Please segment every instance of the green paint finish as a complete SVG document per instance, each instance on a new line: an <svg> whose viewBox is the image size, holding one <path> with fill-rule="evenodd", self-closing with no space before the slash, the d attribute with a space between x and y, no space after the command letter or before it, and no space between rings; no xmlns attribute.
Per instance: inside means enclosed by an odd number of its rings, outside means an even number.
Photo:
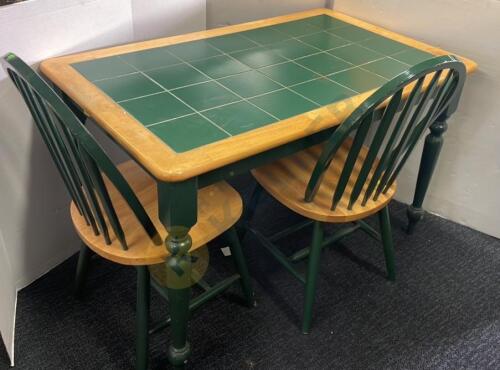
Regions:
<svg viewBox="0 0 500 370"><path fill-rule="evenodd" d="M171 53L181 59L187 61L191 61L199 59L207 58L221 54L221 52L214 48L206 41L202 40L199 41L189 42L171 46L167 48Z"/></svg>
<svg viewBox="0 0 500 370"><path fill-rule="evenodd" d="M294 91L321 105L325 105L354 96L356 93L340 85L325 78L320 79L308 82L292 87Z"/></svg>
<svg viewBox="0 0 500 370"><path fill-rule="evenodd" d="M370 72L365 71L359 68L355 68L332 75L328 77L335 82L361 93L377 88L383 85L387 80L381 77Z"/></svg>
<svg viewBox="0 0 500 370"><path fill-rule="evenodd" d="M145 71L151 69L165 67L183 62L171 54L166 47L158 48L136 52L122 55L119 57L127 63L132 65L136 68L141 71Z"/></svg>
<svg viewBox="0 0 500 370"><path fill-rule="evenodd" d="M326 32L317 33L301 37L300 40L312 46L322 50L328 50L349 44L350 42L344 39L331 34Z"/></svg>
<svg viewBox="0 0 500 370"><path fill-rule="evenodd" d="M236 135L245 132L250 131L276 121L274 118L252 105L246 102L240 102L233 104L217 108L202 113L207 117L232 135Z"/></svg>
<svg viewBox="0 0 500 370"><path fill-rule="evenodd" d="M145 125L147 125L170 119L191 113L192 113L192 110L169 93L163 93L127 101L119 104L139 121Z"/></svg>
<svg viewBox="0 0 500 370"><path fill-rule="evenodd" d="M95 82L96 85L115 101L119 101L138 97L163 91L163 89L145 76L139 73L135 73L133 74L127 75L111 79L106 79Z"/></svg>
<svg viewBox="0 0 500 370"><path fill-rule="evenodd" d="M305 35L317 32L321 30L317 27L303 20L288 22L272 26L270 28L294 37Z"/></svg>
<svg viewBox="0 0 500 370"><path fill-rule="evenodd" d="M375 37L376 34L361 28L357 27L353 25L350 25L336 29L330 30L328 32L353 42L358 42Z"/></svg>
<svg viewBox="0 0 500 370"><path fill-rule="evenodd" d="M182 100L197 110L203 110L226 104L240 100L237 96L215 82L208 82L192 86L181 88L173 91L174 94Z"/></svg>
<svg viewBox="0 0 500 370"><path fill-rule="evenodd" d="M212 78L216 79L236 74L250 70L251 68L228 56L223 55L211 58L195 61L191 63L193 66Z"/></svg>
<svg viewBox="0 0 500 370"><path fill-rule="evenodd" d="M285 89L275 92L251 99L250 100L251 102L267 112L282 120L313 110L318 107L318 106L295 93L286 89Z"/></svg>
<svg viewBox="0 0 500 370"><path fill-rule="evenodd" d="M287 40L270 45L269 49L286 58L294 59L306 56L312 54L317 53L319 50L292 38L291 40Z"/></svg>
<svg viewBox="0 0 500 370"><path fill-rule="evenodd" d="M327 53L318 54L296 60L296 62L305 67L313 71L322 75L326 75L344 70L353 66L351 64L346 62Z"/></svg>
<svg viewBox="0 0 500 370"><path fill-rule="evenodd" d="M149 129L170 147L177 152L183 152L214 142L221 140L229 136L206 119L197 114L191 115L160 124L152 126Z"/></svg>
<svg viewBox="0 0 500 370"><path fill-rule="evenodd" d="M219 80L220 83L237 94L245 98L251 97L280 89L282 87L257 71L250 71Z"/></svg>
<svg viewBox="0 0 500 370"><path fill-rule="evenodd" d="M202 82L210 80L209 78L189 65L184 64L164 68L156 69L151 71L145 72L148 76L167 89L171 89L185 86Z"/></svg>
<svg viewBox="0 0 500 370"><path fill-rule="evenodd" d="M303 82L319 77L318 75L313 72L306 69L292 62L282 64L268 67L259 70L273 80L278 82L286 86L288 86Z"/></svg>
<svg viewBox="0 0 500 370"><path fill-rule="evenodd" d="M290 38L290 36L281 32L279 32L268 27L246 31L239 34L259 44L264 45L272 44L278 42L285 40Z"/></svg>
<svg viewBox="0 0 500 370"><path fill-rule="evenodd" d="M411 47L393 40L381 36L377 36L359 43L366 47L379 52L386 55L391 55L411 48Z"/></svg>
<svg viewBox="0 0 500 370"><path fill-rule="evenodd" d="M334 50L329 51L329 53L346 61L355 65L359 65L373 61L384 57L384 55L356 44L353 44L338 48Z"/></svg>
<svg viewBox="0 0 500 370"><path fill-rule="evenodd" d="M101 79L114 77L135 72L137 71L134 68L123 61L118 57L108 57L95 60L76 63L71 65L74 68L89 80L93 81Z"/></svg>
<svg viewBox="0 0 500 370"><path fill-rule="evenodd" d="M252 48L257 46L257 44L249 39L237 34L223 36L207 39L207 42L218 49L222 50L226 53L228 53L240 50Z"/></svg>
<svg viewBox="0 0 500 370"><path fill-rule="evenodd" d="M415 65L429 59L433 58L433 55L420 50L415 49L411 48L413 49L406 50L404 51L393 55L392 58L396 59L400 61L409 65Z"/></svg>
<svg viewBox="0 0 500 370"><path fill-rule="evenodd" d="M236 52L231 54L232 57L249 66L250 67L255 69L287 61L283 57L265 47L258 47L247 50Z"/></svg>
<svg viewBox="0 0 500 370"><path fill-rule="evenodd" d="M363 69L365 69L369 71L379 75L385 78L390 79L398 75L409 68L409 66L405 64L390 58L384 58L384 59L363 65Z"/></svg>
<svg viewBox="0 0 500 370"><path fill-rule="evenodd" d="M329 16L325 15L321 15L313 17L310 18L306 18L305 21L323 30L325 30L339 28L350 25L350 24Z"/></svg>

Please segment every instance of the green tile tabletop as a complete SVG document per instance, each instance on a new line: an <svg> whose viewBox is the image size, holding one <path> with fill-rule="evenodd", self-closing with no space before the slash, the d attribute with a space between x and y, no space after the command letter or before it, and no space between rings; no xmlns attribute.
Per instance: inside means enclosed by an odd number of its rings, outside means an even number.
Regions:
<svg viewBox="0 0 500 370"><path fill-rule="evenodd" d="M159 198L158 211L159 221L176 237L168 237L166 245L170 253L165 265L169 269L189 254L190 229L197 223L197 189L224 180L311 146L329 137L332 129L342 123L352 109L363 102L367 91L379 86L389 79L431 56L451 54L447 51L413 40L329 9L316 9L279 17L247 23L54 58L41 62L41 71L64 95L74 102L75 111L90 117L155 179ZM189 358L190 348L198 344L189 342L186 319L189 315L190 288L169 289L170 347L163 349L173 367L182 368ZM462 57L469 73L477 68L477 63ZM147 356L141 352L142 368L147 368ZM175 251L183 251L181 258Z"/></svg>
<svg viewBox="0 0 500 370"><path fill-rule="evenodd" d="M317 48L321 50L328 50L340 47L351 43L347 40L325 32L316 33L300 37L299 40L309 45Z"/></svg>
<svg viewBox="0 0 500 370"><path fill-rule="evenodd" d="M113 135L122 132L119 142L135 142L128 147L141 158L152 158L144 166L165 176L157 167L167 159L158 158L159 153L166 150L165 158L173 158L204 147L230 149L237 156L249 149L243 140L255 130L265 133L265 128L272 130L295 118L305 122L323 106L349 99L378 87L388 80L416 64L444 51L430 47L337 13L326 10L315 10L269 20L217 29L195 34L162 39L96 51L55 59L56 63L66 64L72 82L87 83L85 88L71 93L77 104L86 110L98 114L91 106L103 99L110 99L103 107L111 109L110 101L116 104L112 110L117 119L111 130ZM190 162L189 166L200 168L210 155L197 156L199 163ZM95 117L98 123L115 122L107 110L104 117ZM182 166L184 172L188 165L177 159L167 162L169 167ZM300 132L300 126L283 126L282 133ZM278 142L276 134L262 136L264 142ZM56 68L46 69L48 76L57 77L59 72ZM63 92L69 87L59 78L54 78ZM133 124L137 133L136 137L124 126ZM148 148L143 144L145 136L148 143L157 143ZM163 149L154 147L160 143L166 144ZM235 143L228 148L225 143Z"/></svg>

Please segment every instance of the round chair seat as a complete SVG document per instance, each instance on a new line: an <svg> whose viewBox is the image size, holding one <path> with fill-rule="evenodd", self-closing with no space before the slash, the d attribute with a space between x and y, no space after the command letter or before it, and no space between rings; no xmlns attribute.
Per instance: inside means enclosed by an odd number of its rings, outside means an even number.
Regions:
<svg viewBox="0 0 500 370"><path fill-rule="evenodd" d="M103 176L111 199L123 229L129 250L124 250L107 222L111 240L111 244L106 244L103 235L95 235L94 231L86 222L73 202L70 208L72 220L77 232L87 246L99 255L114 262L126 265L150 265L164 262L169 253L164 244L156 245L150 238L139 223L127 204L111 183ZM242 213L242 201L238 192L225 182L221 182L198 190L198 221L190 230L192 241L191 251L198 249L217 237L234 225L239 219ZM156 182L132 160L119 164L118 168L133 189L161 236L162 240L166 240L167 232L158 217L158 206Z"/></svg>
<svg viewBox="0 0 500 370"><path fill-rule="evenodd" d="M314 168L322 151L323 145L317 145L259 168L252 171L254 177L264 189L280 202L295 212L305 217L319 221L335 223L344 223L359 220L377 212L390 202L396 191L397 186L395 181L385 194L381 193L376 201L370 198L364 207L360 203L365 193L367 185L365 184L358 201L353 205L352 209L348 209L349 199L355 182L358 176L368 150L367 146L362 148L342 198L335 210L331 209L333 196L353 140L347 140L337 152L328 169L325 173L317 193L312 202L305 202L304 198L307 186Z"/></svg>

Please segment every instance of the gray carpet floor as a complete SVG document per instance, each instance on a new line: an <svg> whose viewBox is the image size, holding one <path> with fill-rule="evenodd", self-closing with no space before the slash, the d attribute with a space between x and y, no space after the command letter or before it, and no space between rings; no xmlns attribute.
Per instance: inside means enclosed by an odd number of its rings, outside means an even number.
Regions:
<svg viewBox="0 0 500 370"><path fill-rule="evenodd" d="M310 335L302 335L299 330L303 298L301 286L275 262L249 233L243 242L254 282L258 306L252 309L241 306L234 299L237 288L217 298L195 313L190 323L190 335L193 351L190 364L191 369L500 369L500 240L428 214L415 234L409 238L402 230L406 218L404 205L393 202L391 212L398 270L397 283L390 283L384 277L384 263L381 247L361 232L348 236L339 246L324 251L316 303L313 330ZM18 369L133 369L134 362L135 273L133 269L112 264L100 259L93 259L84 302L75 301L70 292L76 261L74 256L19 293L16 333L16 360ZM254 218L254 226L265 234L270 234L301 219L265 195ZM170 330L166 329L151 338L151 369L168 369L166 355ZM208 278L223 277L232 271L230 259L223 256L217 243L210 248L211 270ZM280 242L286 252L308 244L309 230L304 230ZM151 319L155 324L165 318L169 308L157 294L153 294ZM246 198L252 185L251 177L244 176L236 181L235 185ZM0 347L0 368L6 367L6 354ZM333 232L339 226L331 226L328 231ZM376 226L377 219L369 219Z"/></svg>

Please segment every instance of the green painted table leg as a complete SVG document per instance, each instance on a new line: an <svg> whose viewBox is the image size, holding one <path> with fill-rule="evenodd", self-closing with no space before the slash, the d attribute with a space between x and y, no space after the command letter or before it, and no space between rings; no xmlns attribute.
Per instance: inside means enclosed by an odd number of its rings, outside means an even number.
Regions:
<svg viewBox="0 0 500 370"><path fill-rule="evenodd" d="M412 203L407 210L408 221L407 233L412 234L417 223L423 218L424 214L422 207L423 202L439 157L440 152L443 144L443 135L447 128L446 118L442 117L430 126L430 132L426 138L420 164L414 198Z"/></svg>
<svg viewBox="0 0 500 370"><path fill-rule="evenodd" d="M171 321L171 334L172 338L168 353L169 362L177 369L183 369L189 358L191 351L187 333L192 280L191 275L191 256L189 252L192 242L189 232L190 228L197 223L197 180L193 179L184 182L176 183L158 183L159 218L168 230L169 235L165 243L170 255L166 262L167 272L167 291L169 303L169 310Z"/></svg>
<svg viewBox="0 0 500 370"><path fill-rule="evenodd" d="M149 352L149 340L148 325L149 317L150 295L150 278L149 271L147 266L137 266L137 297L136 320L136 370L145 370L148 368Z"/></svg>

